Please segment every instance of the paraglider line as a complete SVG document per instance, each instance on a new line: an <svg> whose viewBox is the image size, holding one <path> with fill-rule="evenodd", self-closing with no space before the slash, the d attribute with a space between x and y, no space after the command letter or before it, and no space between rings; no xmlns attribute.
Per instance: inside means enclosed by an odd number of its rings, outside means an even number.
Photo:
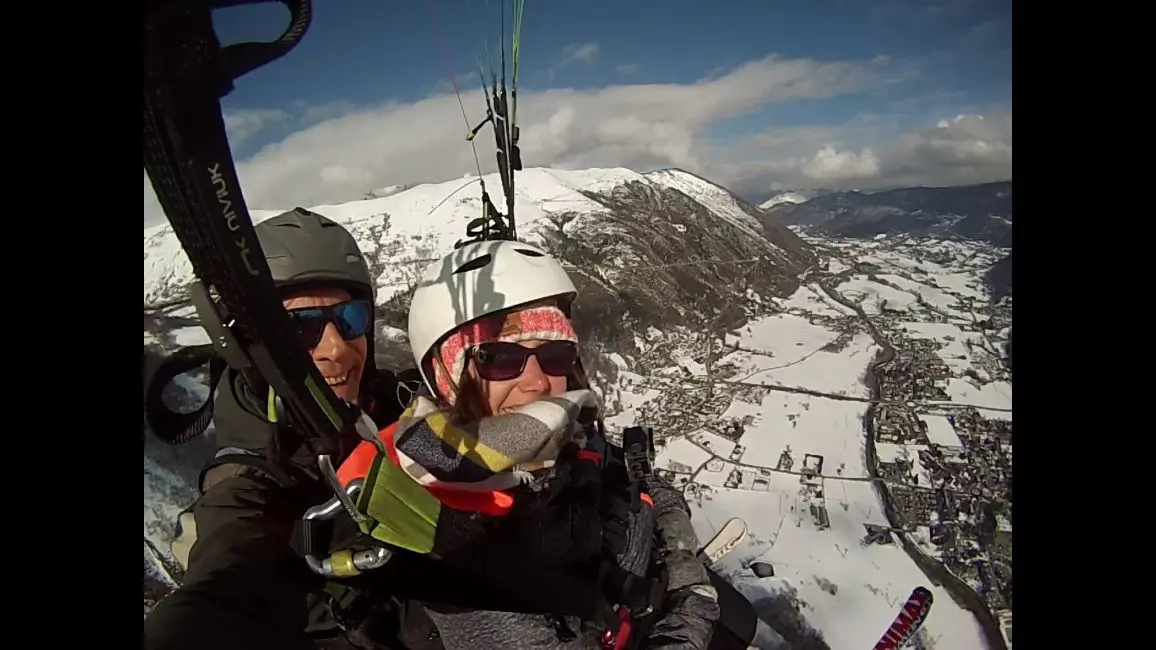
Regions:
<svg viewBox="0 0 1156 650"><path fill-rule="evenodd" d="M467 131L471 129L470 123L456 80L452 67L451 61L434 0L428 0L428 4L437 34L444 63L457 99ZM478 174L480 180L482 176L479 157L476 146L471 137L470 142ZM484 181L482 181L484 189Z"/></svg>

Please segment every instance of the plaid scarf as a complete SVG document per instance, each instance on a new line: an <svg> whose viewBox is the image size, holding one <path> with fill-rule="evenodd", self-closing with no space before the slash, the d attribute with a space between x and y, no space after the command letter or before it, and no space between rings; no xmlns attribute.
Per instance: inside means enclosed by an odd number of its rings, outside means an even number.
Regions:
<svg viewBox="0 0 1156 650"><path fill-rule="evenodd" d="M399 419L395 435L395 444L400 467L415 481L424 486L470 491L506 490L532 482L535 471L552 467L563 447L571 441L584 448L586 440L585 427L592 423L597 414L597 404L594 394L588 390L575 390L542 399L519 407L511 412L485 418L477 422L461 425L451 423L448 414L427 397L419 395Z"/></svg>

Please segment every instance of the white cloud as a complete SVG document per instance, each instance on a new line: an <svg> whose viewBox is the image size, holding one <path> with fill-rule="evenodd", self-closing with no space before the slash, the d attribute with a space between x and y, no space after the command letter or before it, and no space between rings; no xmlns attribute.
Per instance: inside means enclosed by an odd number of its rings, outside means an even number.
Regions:
<svg viewBox="0 0 1156 650"><path fill-rule="evenodd" d="M621 74L627 75L637 73L640 69L640 65L637 64L627 63L616 65L615 71Z"/></svg>
<svg viewBox="0 0 1156 650"><path fill-rule="evenodd" d="M572 44L563 49L564 60L562 64L577 62L591 63L598 58L600 47L598 43L585 43L583 44Z"/></svg>
<svg viewBox="0 0 1156 650"><path fill-rule="evenodd" d="M244 109L244 110L225 111L224 118L227 135L232 146L236 146L274 123L283 123L291 119L290 113L280 109Z"/></svg>
<svg viewBox="0 0 1156 650"><path fill-rule="evenodd" d="M877 177L880 172L880 159L868 148L859 153L848 151L836 151L832 146L825 146L816 153L813 158L800 165L800 172L819 183L840 183L850 180L869 179Z"/></svg>
<svg viewBox="0 0 1156 650"><path fill-rule="evenodd" d="M944 186L1012 179L1012 109L1007 107L993 110L985 115L962 115L899 133L892 124L858 120L842 127L812 126L772 130L752 137L731 151L715 152L712 160L721 161L711 165L712 177L741 193L757 194L776 189L870 189L905 186Z"/></svg>
<svg viewBox="0 0 1156 650"><path fill-rule="evenodd" d="M1010 114L953 120L941 127L929 127L886 142L858 139L852 147L843 141L845 127L823 126L781 130L752 136L725 148L706 138L704 130L720 120L737 117L775 102L826 98L876 87L886 79L890 68L881 61L824 61L770 57L741 65L727 73L684 84L631 84L592 90L559 89L520 93L518 113L522 129L521 146L525 165L564 167L624 166L639 169L676 166L695 171L740 191L760 191L776 184L785 187L825 187L847 182L859 186L916 180L967 180L1001 173L1010 178ZM246 201L254 208L278 209L354 200L373 187L442 181L477 172L472 151L462 136L465 124L456 98L451 91L411 103L392 103L371 107L330 106L325 109L331 117L301 129L238 164ZM476 142L484 173L495 169L492 130L484 128ZM162 217L146 179L145 223L155 223ZM471 92L463 95L470 121L479 121L484 109Z"/></svg>
<svg viewBox="0 0 1156 650"><path fill-rule="evenodd" d="M561 54L562 58L557 62L545 69L545 75L550 82L553 82L555 75L560 69L569 65L578 63L591 64L597 59L600 49L600 44L592 42L581 44L572 44L567 46L562 49Z"/></svg>
<svg viewBox="0 0 1156 650"><path fill-rule="evenodd" d="M1012 111L1010 107L983 115L960 115L951 120L941 121L934 126L921 129L902 137L889 154L887 171L900 183L915 184L919 181L930 181L940 184L956 184L1008 179L1012 177Z"/></svg>

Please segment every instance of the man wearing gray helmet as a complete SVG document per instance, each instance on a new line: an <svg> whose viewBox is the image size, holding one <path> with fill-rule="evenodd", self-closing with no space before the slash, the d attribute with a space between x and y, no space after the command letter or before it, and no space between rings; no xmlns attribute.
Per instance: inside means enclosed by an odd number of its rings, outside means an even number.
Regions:
<svg viewBox="0 0 1156 650"><path fill-rule="evenodd" d="M318 473L309 437L276 416L272 390L260 380L231 370L222 382L214 416L219 453L201 474L202 497L181 519L173 554L188 568L180 588L159 603L145 623L145 648L225 650L231 648L354 648L338 621L320 578L311 574L291 548L292 525L308 508L331 497ZM374 365L374 334L375 286L367 263L353 236L335 221L299 208L259 223L255 228L282 302L321 375L339 397L362 408L381 427L396 420L402 409L397 376ZM357 442L356 433L341 444L344 456Z"/></svg>

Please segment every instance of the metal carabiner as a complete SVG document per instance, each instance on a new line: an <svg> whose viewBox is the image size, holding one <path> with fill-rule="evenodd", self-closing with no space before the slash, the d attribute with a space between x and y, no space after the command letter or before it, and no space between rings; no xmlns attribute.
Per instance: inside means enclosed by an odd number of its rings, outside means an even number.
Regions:
<svg viewBox="0 0 1156 650"><path fill-rule="evenodd" d="M312 572L327 578L337 578L354 576L366 571L381 567L391 559L393 552L381 545L369 549L356 552L344 549L322 558L309 554L304 555L306 562ZM301 518L306 521L323 521L332 519L342 511L351 508L356 512L353 500L360 492L364 485L364 479L359 478L350 482L348 488L340 489L337 495L325 503L311 508ZM329 456L322 456L326 461Z"/></svg>
<svg viewBox="0 0 1156 650"><path fill-rule="evenodd" d="M370 520L358 510L351 492L354 492L354 483L358 483L357 490L360 490L361 481L351 481L349 488L342 486L331 458L327 453L317 456L317 463L321 474L329 487L342 506L355 522L361 524ZM377 438L375 425L366 413L361 412L355 424L355 430L361 438L375 445L380 453L385 454L383 443Z"/></svg>
<svg viewBox="0 0 1156 650"><path fill-rule="evenodd" d="M318 466L323 477L333 493L337 502L335 505L340 505L351 517L358 524L367 522L368 518L357 509L354 497L361 489L364 481L360 479L352 480L348 488L342 486L336 472L329 454L318 455ZM331 501L311 509L310 513L317 508L326 508L335 502ZM324 519L333 518L331 514Z"/></svg>

